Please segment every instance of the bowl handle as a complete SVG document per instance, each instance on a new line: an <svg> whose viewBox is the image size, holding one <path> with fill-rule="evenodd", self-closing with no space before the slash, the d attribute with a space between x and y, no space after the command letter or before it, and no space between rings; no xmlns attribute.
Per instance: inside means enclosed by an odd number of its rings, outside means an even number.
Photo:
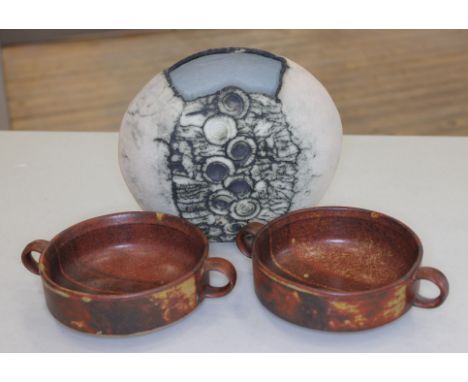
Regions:
<svg viewBox="0 0 468 382"><path fill-rule="evenodd" d="M209 280L207 273L210 271L217 271L223 273L227 277L228 281L226 285L219 287L211 286L208 281L206 283L204 289L204 293L205 297L221 297L229 293L234 287L236 283L237 275L236 271L233 265L228 261L222 258L214 257L206 259L204 272L205 272L204 280L205 280Z"/></svg>
<svg viewBox="0 0 468 382"><path fill-rule="evenodd" d="M255 237L258 232L264 225L258 222L252 222L242 227L236 237L236 243L239 250L246 256L250 258L252 257L252 250Z"/></svg>
<svg viewBox="0 0 468 382"><path fill-rule="evenodd" d="M448 295L449 291L449 286L448 281L445 275L440 271L434 268L430 267L420 267L416 272L415 277L415 281L423 279L430 281L436 285L439 288L440 292L438 296L434 298L427 298L420 295L416 292L413 305L424 308L434 308L440 306L444 302Z"/></svg>
<svg viewBox="0 0 468 382"><path fill-rule="evenodd" d="M32 252L38 252L41 256L49 244L49 242L45 240L36 240L29 243L24 249L22 253L21 258L23 265L31 272L35 274L39 274L40 273L38 260L37 262L32 255Z"/></svg>

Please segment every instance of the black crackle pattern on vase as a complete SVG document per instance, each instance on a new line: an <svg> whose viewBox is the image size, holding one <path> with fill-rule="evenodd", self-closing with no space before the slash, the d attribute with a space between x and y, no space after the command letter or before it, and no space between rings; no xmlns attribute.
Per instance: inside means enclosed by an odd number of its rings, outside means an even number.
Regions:
<svg viewBox="0 0 468 382"><path fill-rule="evenodd" d="M170 155L169 162L171 171L173 198L180 215L198 226L214 241L232 241L240 228L249 221L268 221L289 211L295 191L297 168L297 160L301 149L294 139L279 99L258 93L247 93L236 87L227 87L216 93L186 102L170 139Z"/></svg>

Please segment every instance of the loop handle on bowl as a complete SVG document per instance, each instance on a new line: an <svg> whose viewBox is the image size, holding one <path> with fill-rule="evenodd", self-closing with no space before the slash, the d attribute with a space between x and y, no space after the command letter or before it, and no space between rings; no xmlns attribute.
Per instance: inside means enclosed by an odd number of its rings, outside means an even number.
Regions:
<svg viewBox="0 0 468 382"><path fill-rule="evenodd" d="M207 259L205 263L205 276L210 271L217 271L222 273L228 278L228 282L226 285L219 287L212 286L207 282L204 289L204 293L205 297L221 297L227 294L232 290L236 283L237 275L236 271L233 265L228 261L222 258L214 257ZM205 277L206 281L210 278Z"/></svg>
<svg viewBox="0 0 468 382"><path fill-rule="evenodd" d="M252 257L252 253L253 244L255 240L255 237L258 232L264 225L258 222L251 222L243 227L239 232L236 237L236 243L239 250L246 256L250 258Z"/></svg>
<svg viewBox="0 0 468 382"><path fill-rule="evenodd" d="M434 308L440 306L445 300L448 295L449 290L449 286L448 281L445 275L440 271L434 268L430 267L422 267L417 270L415 277L415 281L423 279L423 280L427 280L435 284L439 288L440 292L438 296L434 298L427 298L420 295L416 293L413 305L423 308Z"/></svg>
<svg viewBox="0 0 468 382"><path fill-rule="evenodd" d="M32 255L32 252L37 252L42 255L42 254L49 244L49 242L45 240L36 240L29 243L24 249L22 253L21 258L23 265L31 272L35 274L39 274L40 273L38 260L37 262Z"/></svg>

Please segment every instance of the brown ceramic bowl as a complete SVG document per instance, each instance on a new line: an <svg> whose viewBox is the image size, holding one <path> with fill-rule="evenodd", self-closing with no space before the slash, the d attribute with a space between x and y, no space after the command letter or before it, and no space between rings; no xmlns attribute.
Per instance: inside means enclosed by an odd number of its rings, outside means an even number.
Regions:
<svg viewBox="0 0 468 382"><path fill-rule="evenodd" d="M338 207L320 207L295 211L274 220L268 224L250 223L241 230L237 237L237 245L244 254L253 259L254 282L257 296L266 307L278 316L297 324L316 329L335 331L347 331L367 329L385 324L401 316L413 305L425 308L433 308L441 305L447 296L449 288L447 279L441 272L433 268L420 266L423 252L420 240L410 228L395 219L380 213L356 208ZM420 279L428 280L436 284L441 292L437 298L424 298L417 293Z"/></svg>
<svg viewBox="0 0 468 382"><path fill-rule="evenodd" d="M22 254L23 264L32 272L41 276L48 308L55 318L71 328L94 334L119 335L144 332L170 324L191 312L206 297L220 297L230 292L236 281L236 272L232 264L221 258L208 258L208 241L200 229L180 218L160 213L144 212L129 212L114 214L90 219L73 226L60 233L50 241L36 240L27 245ZM222 272L228 279L228 284L222 287L214 287L209 284L209 274L211 270ZM32 256L32 252L40 252L38 263Z"/></svg>

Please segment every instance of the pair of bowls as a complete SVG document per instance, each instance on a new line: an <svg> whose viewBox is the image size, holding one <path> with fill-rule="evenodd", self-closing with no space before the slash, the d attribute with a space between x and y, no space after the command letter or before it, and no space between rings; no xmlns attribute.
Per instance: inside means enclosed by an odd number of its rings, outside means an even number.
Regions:
<svg viewBox="0 0 468 382"><path fill-rule="evenodd" d="M449 291L447 278L437 269L420 266L423 252L421 242L410 228L393 218L373 211L344 207L320 207L296 211L280 217L267 224L249 223L238 233L236 241L240 251L253 259L255 291L260 301L273 313L296 324L316 329L335 331L362 330L382 325L401 316L413 305L431 309L443 303ZM49 241L37 240L27 245L22 254L22 260L27 269L41 276L48 308L56 319L69 327L92 334L121 335L145 332L168 325L191 312L207 297L221 297L230 292L236 283L236 269L225 259L208 257L208 240L200 229L181 218L161 213L129 212L103 216L84 221L65 230ZM420 279L430 280L439 288L440 294L435 298L425 298L418 294ZM227 277L228 283L222 287L211 286L209 278L210 271L219 271ZM37 262L32 255L33 251L41 254Z"/></svg>

